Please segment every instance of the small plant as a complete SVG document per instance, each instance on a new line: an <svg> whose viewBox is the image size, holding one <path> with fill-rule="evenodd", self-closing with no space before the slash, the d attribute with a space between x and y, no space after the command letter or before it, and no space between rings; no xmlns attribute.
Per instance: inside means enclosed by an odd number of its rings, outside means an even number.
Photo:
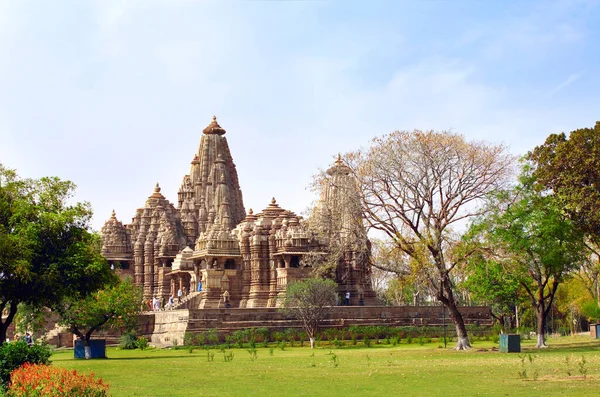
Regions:
<svg viewBox="0 0 600 397"><path fill-rule="evenodd" d="M401 338L398 336L396 336L392 338L391 342L393 346L396 346L401 343Z"/></svg>
<svg viewBox="0 0 600 397"><path fill-rule="evenodd" d="M534 360L538 357L534 355L528 354L528 358L530 365L532 369L532 376L533 380L537 380L539 375L539 371L537 367L535 366L534 365Z"/></svg>
<svg viewBox="0 0 600 397"><path fill-rule="evenodd" d="M407 344L411 344L412 342L412 335L409 333L406 338L407 342Z"/></svg>
<svg viewBox="0 0 600 397"><path fill-rule="evenodd" d="M234 356L234 352L232 351L223 351L223 357L225 362L230 362L232 361Z"/></svg>
<svg viewBox="0 0 600 397"><path fill-rule="evenodd" d="M285 350L286 344L284 341L282 341L278 343L278 348L283 351Z"/></svg>
<svg viewBox="0 0 600 397"><path fill-rule="evenodd" d="M418 341L418 342L422 347L425 343L425 340L423 336L419 336Z"/></svg>
<svg viewBox="0 0 600 397"><path fill-rule="evenodd" d="M275 349L274 347L270 347L269 350L269 355L272 356L273 356L274 351Z"/></svg>
<svg viewBox="0 0 600 397"><path fill-rule="evenodd" d="M172 341L172 343L173 347L177 347L178 345L178 339L176 338L175 337Z"/></svg>
<svg viewBox="0 0 600 397"><path fill-rule="evenodd" d="M571 358L571 356L566 356L565 359L566 368L567 376L572 376Z"/></svg>
<svg viewBox="0 0 600 397"><path fill-rule="evenodd" d="M363 339L363 342L364 346L368 348L371 347L371 341L366 335Z"/></svg>
<svg viewBox="0 0 600 397"><path fill-rule="evenodd" d="M343 341L342 343L337 337L333 340L333 344L334 346L339 348L340 347L343 345Z"/></svg>
<svg viewBox="0 0 600 397"><path fill-rule="evenodd" d="M526 355L522 354L524 355L519 355L519 358L521 362L521 369L518 373L520 378L522 379L526 379L527 377L527 371L525 363L526 357Z"/></svg>
<svg viewBox="0 0 600 397"><path fill-rule="evenodd" d="M339 360L337 355L331 351L329 353L330 357L331 355L332 362L334 366L334 367L338 367L339 363Z"/></svg>
<svg viewBox="0 0 600 397"><path fill-rule="evenodd" d="M585 379L586 379L587 375L587 371L586 364L587 362L583 354L581 357L581 359L578 363L578 370L581 376Z"/></svg>
<svg viewBox="0 0 600 397"><path fill-rule="evenodd" d="M250 355L250 357L251 361L255 361L257 358L257 349L255 348L249 348L251 349L247 349L247 350Z"/></svg>
<svg viewBox="0 0 600 397"><path fill-rule="evenodd" d="M370 366L370 363L371 359L368 353L366 356L367 367L368 366Z"/></svg>
<svg viewBox="0 0 600 397"><path fill-rule="evenodd" d="M136 340L136 347L143 351L144 350L149 347L148 346L149 342L147 338L145 337L141 337Z"/></svg>
<svg viewBox="0 0 600 397"><path fill-rule="evenodd" d="M539 375L539 371L535 364L535 359L538 357L537 356L529 354L518 355L521 361L521 371L518 373L521 379L526 379L528 375L527 367L526 365L526 361L530 362L529 363L529 367L531 375L533 380L537 380Z"/></svg>
<svg viewBox="0 0 600 397"><path fill-rule="evenodd" d="M207 351L207 360L208 362L212 362L214 359L214 353L208 350Z"/></svg>
<svg viewBox="0 0 600 397"><path fill-rule="evenodd" d="M311 359L311 367L316 367L315 357L314 352L310 355Z"/></svg>

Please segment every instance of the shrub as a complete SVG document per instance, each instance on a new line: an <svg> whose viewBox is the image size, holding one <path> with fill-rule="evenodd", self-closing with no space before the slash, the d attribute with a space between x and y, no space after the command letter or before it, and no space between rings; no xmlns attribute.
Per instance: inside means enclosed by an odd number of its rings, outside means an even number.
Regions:
<svg viewBox="0 0 600 397"><path fill-rule="evenodd" d="M260 338L264 345L269 342L269 337L270 333L269 329L265 327L263 327L256 329L256 331L257 334Z"/></svg>
<svg viewBox="0 0 600 397"><path fill-rule="evenodd" d="M49 358L52 353L51 349L46 345L40 344L36 344L29 346L23 341L0 344L0 388L8 385L10 378L10 374L16 369L26 363L37 364L49 364L50 362Z"/></svg>
<svg viewBox="0 0 600 397"><path fill-rule="evenodd" d="M274 332L272 335L272 336L275 341L276 342L280 342L284 340L285 338L285 334L282 332Z"/></svg>
<svg viewBox="0 0 600 397"><path fill-rule="evenodd" d="M219 337L217 329L212 328L205 332L206 338L206 343L211 345L218 344L219 340Z"/></svg>
<svg viewBox="0 0 600 397"><path fill-rule="evenodd" d="M127 332L121 336L119 343L119 348L121 349L128 350L132 350L136 348L136 344L137 338L136 334L133 332Z"/></svg>
<svg viewBox="0 0 600 397"><path fill-rule="evenodd" d="M141 337L136 340L136 347L140 349L141 350L145 350L148 346L148 339L145 337Z"/></svg>
<svg viewBox="0 0 600 397"><path fill-rule="evenodd" d="M195 346L196 344L196 338L194 334L190 332L186 332L184 335L183 341L183 345L187 347Z"/></svg>
<svg viewBox="0 0 600 397"><path fill-rule="evenodd" d="M93 374L87 375L78 374L76 370L70 371L63 368L57 368L41 364L26 364L12 372L10 385L6 394L10 397L24 397L45 396L68 397L72 396L91 397L102 397L107 396L108 385L103 382L102 379L96 379Z"/></svg>
<svg viewBox="0 0 600 397"><path fill-rule="evenodd" d="M195 334L194 339L193 337L195 345L202 347L205 345L206 340L206 336L203 332Z"/></svg>
<svg viewBox="0 0 600 397"><path fill-rule="evenodd" d="M235 342L239 348L243 348L246 337L246 333L245 330L237 330L232 333L232 338Z"/></svg>
<svg viewBox="0 0 600 397"><path fill-rule="evenodd" d="M305 331L298 331L298 339L300 343L301 348L302 347L304 342L308 339L307 335Z"/></svg>

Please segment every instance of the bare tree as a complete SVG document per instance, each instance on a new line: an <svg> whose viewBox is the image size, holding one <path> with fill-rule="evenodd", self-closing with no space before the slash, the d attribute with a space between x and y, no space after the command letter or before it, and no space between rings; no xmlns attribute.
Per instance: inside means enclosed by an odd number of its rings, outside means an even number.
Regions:
<svg viewBox="0 0 600 397"><path fill-rule="evenodd" d="M345 159L358 181L364 214L370 227L386 234L396 247L412 259L425 274L437 298L447 308L456 328L458 339L456 348L460 350L469 348L470 344L463 318L458 309L453 289L452 270L470 253L462 249L458 254L452 234L452 226L482 213L476 204L489 193L504 186L513 174L514 159L502 145L492 145L482 142L467 142L463 136L447 132L422 131L404 132L398 131L373 140L369 148L346 154Z"/></svg>

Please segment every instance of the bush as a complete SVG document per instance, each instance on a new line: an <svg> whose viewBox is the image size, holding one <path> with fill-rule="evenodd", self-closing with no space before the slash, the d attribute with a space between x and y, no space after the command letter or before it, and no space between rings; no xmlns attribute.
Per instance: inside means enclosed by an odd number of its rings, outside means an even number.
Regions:
<svg viewBox="0 0 600 397"><path fill-rule="evenodd" d="M183 341L183 345L187 347L194 346L196 345L196 338L194 334L189 332L186 332L184 335Z"/></svg>
<svg viewBox="0 0 600 397"><path fill-rule="evenodd" d="M136 347L140 349L141 350L145 350L148 346L148 339L145 337L141 337L136 340Z"/></svg>
<svg viewBox="0 0 600 397"><path fill-rule="evenodd" d="M108 385L104 383L101 379L95 379L93 374L87 375L79 375L76 370L70 371L63 368L57 368L41 364L26 364L12 372L10 385L6 394L10 397L30 397L45 396L68 397L72 396L91 397L102 397L107 396Z"/></svg>
<svg viewBox="0 0 600 397"><path fill-rule="evenodd" d="M121 349L128 350L132 350L136 348L136 344L137 338L136 334L133 332L127 332L121 336L119 343L119 348Z"/></svg>
<svg viewBox="0 0 600 397"><path fill-rule="evenodd" d="M245 330L237 330L233 332L231 336L239 348L243 348L247 333Z"/></svg>
<svg viewBox="0 0 600 397"><path fill-rule="evenodd" d="M214 345L218 344L219 340L219 335L217 329L212 328L212 329L207 330L205 333L205 343L209 344Z"/></svg>
<svg viewBox="0 0 600 397"><path fill-rule="evenodd" d="M49 364L50 360L49 359L52 353L51 349L47 345L41 344L36 344L29 346L23 341L7 343L0 345L0 388L8 385L10 378L10 374L16 369L26 363L37 364Z"/></svg>

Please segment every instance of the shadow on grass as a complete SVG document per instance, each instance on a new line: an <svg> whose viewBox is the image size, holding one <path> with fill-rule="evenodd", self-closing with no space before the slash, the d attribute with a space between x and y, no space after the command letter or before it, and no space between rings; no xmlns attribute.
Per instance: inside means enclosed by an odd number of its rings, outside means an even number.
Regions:
<svg viewBox="0 0 600 397"><path fill-rule="evenodd" d="M139 360L145 360L168 359L191 358L197 358L202 356L196 355L186 354L188 355L163 356L155 356L133 357L118 357L110 358L109 356L108 360L112 361Z"/></svg>
<svg viewBox="0 0 600 397"><path fill-rule="evenodd" d="M170 359L193 358L203 357L198 355L192 355L188 354L186 355L162 356L154 356L132 357L115 357L99 358L95 358L87 360L83 359L76 359L72 357L65 359L58 360L64 362L69 361L77 362L96 361L116 361L139 360L153 360Z"/></svg>
<svg viewBox="0 0 600 397"><path fill-rule="evenodd" d="M531 352L555 352L559 351L564 352L588 352L594 348L599 349L600 345L598 341L580 342L566 343L554 344L550 341L551 342L547 342L548 348L537 348L533 346L528 346L523 348L524 351Z"/></svg>

